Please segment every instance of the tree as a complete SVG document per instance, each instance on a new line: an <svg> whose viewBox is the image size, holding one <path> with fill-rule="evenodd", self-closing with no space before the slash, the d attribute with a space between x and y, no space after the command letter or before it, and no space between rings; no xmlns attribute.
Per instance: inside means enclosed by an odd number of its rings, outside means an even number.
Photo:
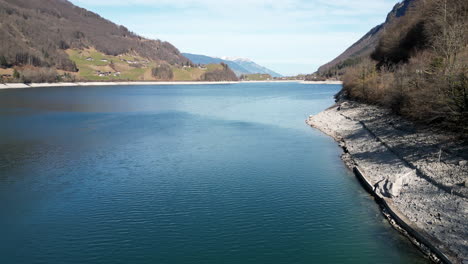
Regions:
<svg viewBox="0 0 468 264"><path fill-rule="evenodd" d="M20 76L19 72L15 69L14 68L13 77L15 79L20 79Z"/></svg>
<svg viewBox="0 0 468 264"><path fill-rule="evenodd" d="M441 59L439 62L441 70L433 72L435 77L440 83L438 89L441 102L444 107L443 112L445 118L450 120L455 123L462 124L468 122L468 77L467 73L468 65L467 61L468 33L468 2L464 0L445 0L441 1L434 1L433 11L429 21L427 29L430 34L432 47L436 55Z"/></svg>
<svg viewBox="0 0 468 264"><path fill-rule="evenodd" d="M172 80L174 76L173 72L170 66L166 64L162 64L152 69L152 75L158 79L163 80Z"/></svg>
<svg viewBox="0 0 468 264"><path fill-rule="evenodd" d="M6 56L1 55L0 58L0 67L7 67L8 65L8 63L5 57Z"/></svg>
<svg viewBox="0 0 468 264"><path fill-rule="evenodd" d="M468 23L468 2L464 0L452 0L450 1L445 0L441 1L435 1L432 14L431 14L427 29L430 35L433 50L445 60L445 73L450 74L454 69L456 62L458 56L467 45Z"/></svg>

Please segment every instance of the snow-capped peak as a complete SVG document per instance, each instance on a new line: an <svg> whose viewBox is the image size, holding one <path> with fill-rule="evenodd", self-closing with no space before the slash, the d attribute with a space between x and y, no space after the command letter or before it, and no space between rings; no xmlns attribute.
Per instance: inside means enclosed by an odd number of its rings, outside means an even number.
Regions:
<svg viewBox="0 0 468 264"><path fill-rule="evenodd" d="M237 57L233 57L223 56L225 57L221 57L221 59L230 61L245 62L251 62L253 61L247 58Z"/></svg>

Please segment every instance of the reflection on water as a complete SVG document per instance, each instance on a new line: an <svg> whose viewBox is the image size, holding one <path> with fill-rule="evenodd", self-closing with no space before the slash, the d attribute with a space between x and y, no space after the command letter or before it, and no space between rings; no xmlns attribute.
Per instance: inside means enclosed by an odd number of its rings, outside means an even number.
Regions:
<svg viewBox="0 0 468 264"><path fill-rule="evenodd" d="M382 218L378 208L339 159L340 150L331 139L306 126L303 120L310 114L316 113L332 104L332 96L340 86L308 85L295 83L265 84L251 84L183 86L137 86L48 88L0 91L0 233L0 263L425 263L425 259Z"/></svg>

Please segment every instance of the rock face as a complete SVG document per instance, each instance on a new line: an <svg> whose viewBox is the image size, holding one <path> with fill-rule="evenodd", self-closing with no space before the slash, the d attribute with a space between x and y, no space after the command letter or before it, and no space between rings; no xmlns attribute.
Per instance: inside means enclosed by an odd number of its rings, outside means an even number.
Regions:
<svg viewBox="0 0 468 264"><path fill-rule="evenodd" d="M373 106L347 101L338 104L308 119L307 123L336 139L345 150L343 159L350 168L357 167L362 175L373 188L373 193L387 203L393 214L398 216L410 230L415 231L424 244L429 244L446 262L459 263L468 262L468 189L466 185L468 178L468 169L467 164L468 146L462 144L455 135L440 133L429 128L422 128L393 115L389 111ZM439 161L439 155L442 151L442 156Z"/></svg>

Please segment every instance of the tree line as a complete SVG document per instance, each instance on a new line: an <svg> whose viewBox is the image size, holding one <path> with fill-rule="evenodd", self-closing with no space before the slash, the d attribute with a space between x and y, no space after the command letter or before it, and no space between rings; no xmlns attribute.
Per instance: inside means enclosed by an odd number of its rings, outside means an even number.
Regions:
<svg viewBox="0 0 468 264"><path fill-rule="evenodd" d="M117 25L103 18L96 14L74 5L67 1L57 0L43 0L39 1L27 0L20 0L10 1L0 0L0 67L26 66L47 67L73 72L79 71L76 66L65 51L71 48L81 49L94 48L105 54L115 56L120 54L135 53L142 57L157 61L164 61L168 63L181 65L190 62L170 43L158 40L151 40L140 37L123 26Z"/></svg>
<svg viewBox="0 0 468 264"><path fill-rule="evenodd" d="M416 120L457 130L464 135L468 137L468 0L416 0L405 16L401 17L389 26L382 35L377 46L369 58L364 58L345 70L343 78L343 93L350 98L391 108L394 112Z"/></svg>

